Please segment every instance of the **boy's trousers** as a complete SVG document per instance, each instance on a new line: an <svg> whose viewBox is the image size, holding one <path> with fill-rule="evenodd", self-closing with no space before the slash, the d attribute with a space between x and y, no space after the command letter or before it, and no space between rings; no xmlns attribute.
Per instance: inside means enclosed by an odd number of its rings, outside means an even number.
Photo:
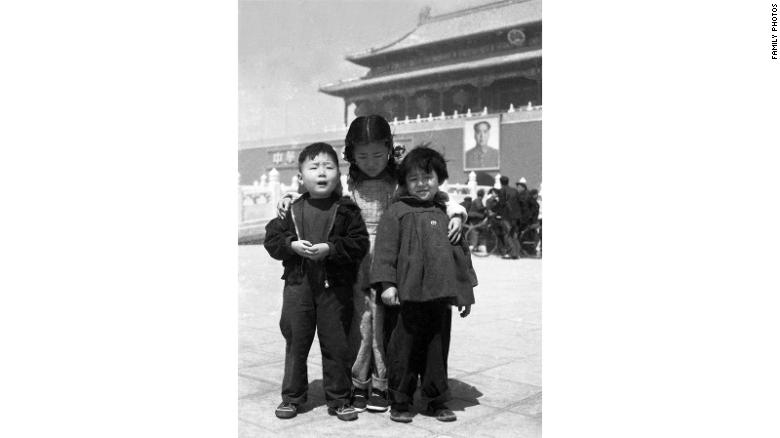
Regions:
<svg viewBox="0 0 780 438"><path fill-rule="evenodd" d="M421 378L421 394L429 402L444 402L450 399L447 378L447 359L450 341L451 317L450 300L437 300L425 302L406 302L402 303L396 324L388 344L388 382L392 407L406 411L413 402L413 396L417 386L418 374Z"/></svg>
<svg viewBox="0 0 780 438"><path fill-rule="evenodd" d="M377 294L373 288L363 290L356 285L353 296L355 316L355 325L352 329L356 355L352 370L352 383L356 388L368 389L369 385L373 388L383 391L387 391L387 371L385 363L384 330L384 307L377 299Z"/></svg>
<svg viewBox="0 0 780 438"><path fill-rule="evenodd" d="M284 376L282 384L282 401L299 404L306 403L308 387L307 359L316 330L319 340L322 359L323 385L327 406L332 407L339 407L349 400L351 393L350 370L350 360L348 337L352 314L352 291L346 287L313 287L305 280L300 284L285 286L284 291L280 327L286 342Z"/></svg>

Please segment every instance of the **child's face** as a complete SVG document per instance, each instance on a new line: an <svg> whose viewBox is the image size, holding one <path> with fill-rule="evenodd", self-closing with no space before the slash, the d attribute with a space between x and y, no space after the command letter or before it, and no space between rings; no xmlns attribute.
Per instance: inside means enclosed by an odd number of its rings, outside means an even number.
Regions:
<svg viewBox="0 0 780 438"><path fill-rule="evenodd" d="M384 142L379 141L363 144L355 145L354 155L355 159L355 163L361 171L371 178L378 176L386 167L390 158L388 148Z"/></svg>
<svg viewBox="0 0 780 438"><path fill-rule="evenodd" d="M312 198L328 198L337 186L339 175L338 167L331 156L325 153L321 153L312 159L306 158L301 167L299 177L302 183L310 194Z"/></svg>
<svg viewBox="0 0 780 438"><path fill-rule="evenodd" d="M435 195L439 190L439 185L440 183L436 174L434 171L427 171L418 168L408 173L405 178L405 184L410 195L422 200L427 201L432 200Z"/></svg>

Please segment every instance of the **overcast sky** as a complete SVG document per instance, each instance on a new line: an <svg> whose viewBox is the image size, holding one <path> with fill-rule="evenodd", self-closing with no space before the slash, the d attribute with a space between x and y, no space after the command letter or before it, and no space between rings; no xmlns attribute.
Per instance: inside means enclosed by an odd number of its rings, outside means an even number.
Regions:
<svg viewBox="0 0 780 438"><path fill-rule="evenodd" d="M239 1L239 141L257 140L306 133L322 132L325 126L333 126L343 122L343 100L317 92L319 85L344 79L362 76L368 70L344 60L345 55L386 44L415 28L421 7L431 6L431 14L436 15L481 4L490 3L495 0L403 0L381 1L372 0L350 1L337 0L279 1Z"/></svg>

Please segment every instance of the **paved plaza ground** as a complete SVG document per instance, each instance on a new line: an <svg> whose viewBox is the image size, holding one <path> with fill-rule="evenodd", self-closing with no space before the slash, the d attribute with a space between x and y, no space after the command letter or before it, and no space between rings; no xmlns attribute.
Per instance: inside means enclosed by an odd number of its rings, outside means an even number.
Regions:
<svg viewBox="0 0 780 438"><path fill-rule="evenodd" d="M284 342L278 326L282 296L281 263L271 259L261 245L239 246L239 325L238 380L239 437L309 436L340 437L541 437L542 409L541 347L541 259L503 260L497 257L473 258L480 284L475 290L476 304L467 318L461 318L454 313L449 368L450 385L454 399L448 404L458 417L457 422L443 423L422 414L416 414L411 424L390 422L388 413L361 413L357 421L343 422L327 414L322 388L321 356L316 338L309 357L310 395L302 413L290 420L278 420L273 412L279 401L284 359ZM418 402L414 408L418 413L423 408Z"/></svg>

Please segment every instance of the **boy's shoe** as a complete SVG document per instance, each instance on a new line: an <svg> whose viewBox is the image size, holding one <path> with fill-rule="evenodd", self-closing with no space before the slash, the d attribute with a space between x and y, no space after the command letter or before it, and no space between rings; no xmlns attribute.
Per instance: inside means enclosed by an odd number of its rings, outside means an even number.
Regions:
<svg viewBox="0 0 780 438"><path fill-rule="evenodd" d="M365 412L367 405L368 393L368 389L355 388L353 392L352 403L352 407L358 412Z"/></svg>
<svg viewBox="0 0 780 438"><path fill-rule="evenodd" d="M338 419L345 421L352 421L358 419L358 411L354 407L347 403L340 407L336 408L332 407L328 407L328 411L329 415L336 415Z"/></svg>
<svg viewBox="0 0 780 438"><path fill-rule="evenodd" d="M368 410L378 412L384 412L388 410L388 406L387 392L376 389L372 389L370 397L368 400L367 407Z"/></svg>
<svg viewBox="0 0 780 438"><path fill-rule="evenodd" d="M297 404L293 403L286 402L282 402L275 410L275 414L278 418L283 419L287 419L295 417L297 414L298 407Z"/></svg>
<svg viewBox="0 0 780 438"><path fill-rule="evenodd" d="M394 408L390 410L390 418L392 421L404 423L408 423L412 422L413 418L412 413L408 410L398 410Z"/></svg>
<svg viewBox="0 0 780 438"><path fill-rule="evenodd" d="M428 413L434 416L437 420L445 422L457 421L457 418L453 411L448 408L445 404L441 403L434 403L429 403L428 409Z"/></svg>

